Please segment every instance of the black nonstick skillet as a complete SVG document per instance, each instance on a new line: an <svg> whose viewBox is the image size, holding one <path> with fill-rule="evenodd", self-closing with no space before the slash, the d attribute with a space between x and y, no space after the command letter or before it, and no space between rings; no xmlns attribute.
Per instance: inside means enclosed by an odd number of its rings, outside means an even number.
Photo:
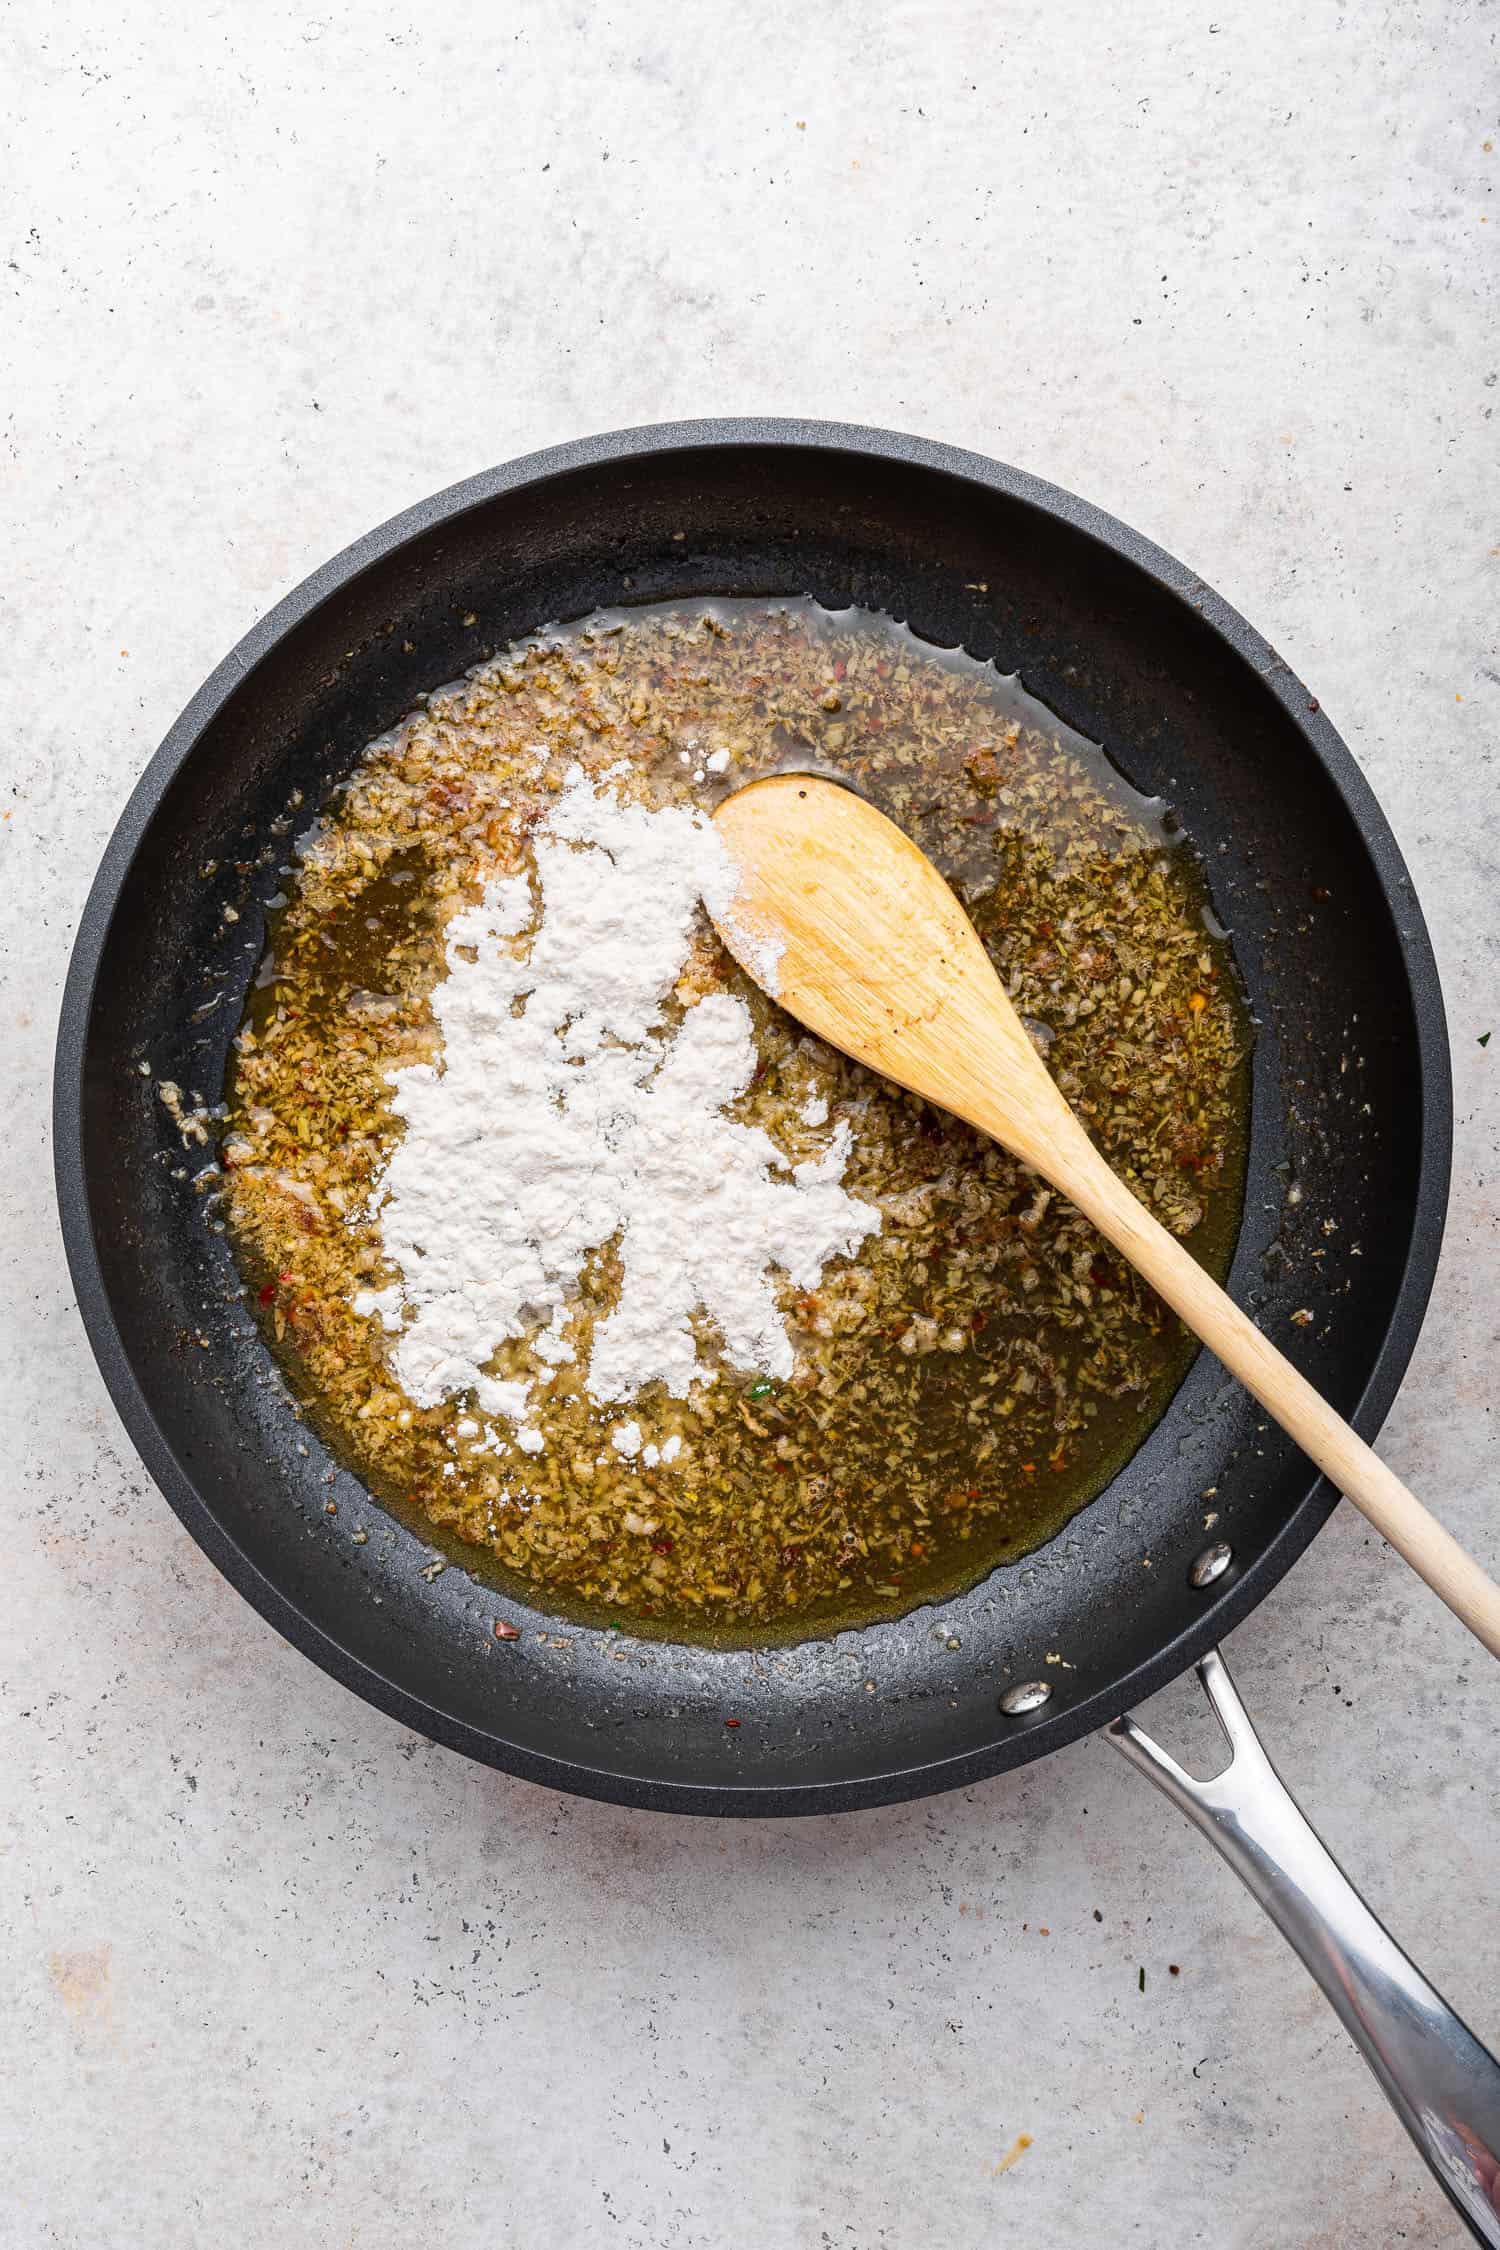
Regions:
<svg viewBox="0 0 1500 2250"><path fill-rule="evenodd" d="M206 1552L279 1631L353 1690L439 1742L548 1785L653 1808L712 1814L810 1813L868 1806L973 1782L1102 1726L1208 1832L1305 1956L1476 2237L1500 2245L1500 2072L1377 1925L1306 1827L1261 1752L1214 1647L1304 1551L1336 1495L1205 1353L1136 1457L1051 1544L942 1608L852 1634L756 1654L556 1629L457 1568L423 1576L432 1549L399 1524L360 1546L351 1535L374 1507L288 1409L202 1185L155 1090L161 1079L216 1100L298 790L307 809L416 698L522 633L605 606L714 594L798 594L890 612L930 640L997 661L1076 729L1103 742L1137 788L1170 800L1199 849L1258 1021L1248 1185L1230 1286L1367 1438L1377 1431L1414 1346L1436 1263L1448 1182L1451 1115L1446 1034L1432 951L1401 857L1371 792L1317 703L1265 642L1185 567L1098 510L1010 468L913 438L834 425L735 420L616 433L534 455L426 500L328 563L247 636L194 697L140 782L107 849L76 943L60 1024L55 1111L59 1201L80 1308L120 1415L166 1497ZM1196 1661L1234 1749L1216 1782L1190 1781L1121 1714Z"/></svg>

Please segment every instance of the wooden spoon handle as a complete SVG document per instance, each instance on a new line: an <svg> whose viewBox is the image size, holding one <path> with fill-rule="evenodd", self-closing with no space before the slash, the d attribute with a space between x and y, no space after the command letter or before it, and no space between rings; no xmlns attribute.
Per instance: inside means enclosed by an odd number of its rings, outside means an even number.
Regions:
<svg viewBox="0 0 1500 2250"><path fill-rule="evenodd" d="M1500 1588L1387 1466L1110 1170L1079 1129L1086 1153L1070 1140L1056 1184L1079 1206L1384 1537L1495 1656L1500 1656Z"/></svg>

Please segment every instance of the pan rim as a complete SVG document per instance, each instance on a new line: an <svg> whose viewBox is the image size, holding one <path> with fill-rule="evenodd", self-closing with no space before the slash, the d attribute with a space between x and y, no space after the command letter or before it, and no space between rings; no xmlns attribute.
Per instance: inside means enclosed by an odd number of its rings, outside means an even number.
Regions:
<svg viewBox="0 0 1500 2250"><path fill-rule="evenodd" d="M1437 1269L1449 1188L1453 1115L1450 1052L1436 958L1410 876L1386 817L1353 756L1302 681L1248 621L1193 571L1121 520L1058 486L994 459L917 435L834 421L730 416L623 428L540 449L451 485L391 517L310 573L242 637L189 700L135 784L101 857L74 938L59 1015L53 1094L54 1169L63 1242L85 1332L114 1406L147 1470L188 1532L240 1594L292 1645L365 1701L445 1747L544 1785L633 1807L708 1815L799 1815L866 1808L968 1785L1081 1738L1176 1677L1255 1607L1308 1547L1340 1498L1325 1478L1315 1476L1280 1532L1204 1608L1192 1624L1132 1668L1119 1682L1062 1711L1001 1722L991 1743L946 1758L823 1782L682 1782L548 1756L451 1716L358 1657L260 1570L202 1500L162 1432L125 1353L93 1237L83 1139L85 1056L95 987L117 901L151 821L207 726L249 673L318 606L414 539L502 496L596 465L687 451L777 448L853 454L933 471L1036 508L1098 542L1199 617L1275 697L1353 819L1389 904L1413 1006L1422 1129L1411 1231L1395 1303L1351 1422L1373 1440L1396 1394L1418 1338Z"/></svg>

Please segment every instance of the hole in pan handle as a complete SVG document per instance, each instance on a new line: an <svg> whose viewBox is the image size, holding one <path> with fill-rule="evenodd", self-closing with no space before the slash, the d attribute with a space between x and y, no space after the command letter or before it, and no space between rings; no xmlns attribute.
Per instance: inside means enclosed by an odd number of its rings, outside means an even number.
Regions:
<svg viewBox="0 0 1500 2250"><path fill-rule="evenodd" d="M1211 1650L1196 1669L1230 1749L1229 1762L1210 1780L1191 1776L1126 1714L1106 1730L1117 1748L1202 1832L1243 1881L1310 1970L1369 2064L1390 2103L1476 2240L1500 2250L1500 2065L1389 1935L1327 1851L1272 1766L1219 1651Z"/></svg>

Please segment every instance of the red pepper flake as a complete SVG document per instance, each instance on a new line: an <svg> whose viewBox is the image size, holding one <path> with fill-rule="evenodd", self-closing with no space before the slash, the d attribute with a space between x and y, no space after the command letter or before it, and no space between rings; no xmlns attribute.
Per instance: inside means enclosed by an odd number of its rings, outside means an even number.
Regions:
<svg viewBox="0 0 1500 2250"><path fill-rule="evenodd" d="M274 1300L276 1293L276 1284L268 1283L261 1288L258 1294L258 1301L264 1307L269 1306Z"/></svg>
<svg viewBox="0 0 1500 2250"><path fill-rule="evenodd" d="M674 1543L669 1539L653 1541L653 1552L661 1556L669 1556L673 1551Z"/></svg>
<svg viewBox="0 0 1500 2250"><path fill-rule="evenodd" d="M847 666L845 659L834 659L832 667L834 677L840 680L846 678Z"/></svg>
<svg viewBox="0 0 1500 2250"><path fill-rule="evenodd" d="M496 1619L493 1624L494 1637L499 1640L506 1641L516 1640L521 1637L519 1628L504 1619Z"/></svg>
<svg viewBox="0 0 1500 2250"><path fill-rule="evenodd" d="M731 1717L725 1719L724 1724L727 1729L738 1729L742 1723L738 1717Z"/></svg>

